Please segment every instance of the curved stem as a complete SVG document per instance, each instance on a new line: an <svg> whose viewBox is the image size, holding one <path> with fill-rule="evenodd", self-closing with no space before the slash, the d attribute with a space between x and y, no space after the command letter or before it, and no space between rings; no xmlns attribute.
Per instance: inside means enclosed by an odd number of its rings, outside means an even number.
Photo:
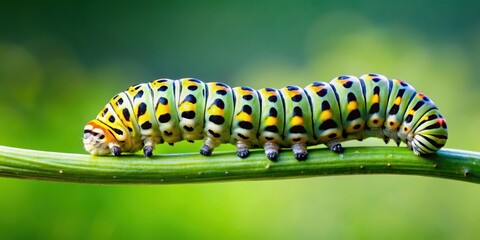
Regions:
<svg viewBox="0 0 480 240"><path fill-rule="evenodd" d="M308 161L300 162L295 160L291 151L283 151L277 161L273 162L267 159L262 151L252 151L249 157L245 159L238 158L234 152L216 153L209 157L205 157L197 153L160 155L149 158L140 155L136 155L99 157L87 155L37 151L0 146L0 176L16 178L69 182L113 184L139 183L148 184L161 184L207 182L239 180L274 179L337 175L362 174L403 174L436 177L480 183L480 153L456 150L444 149L435 154L425 157L417 157L409 150L405 148L387 147L355 147L347 148L343 154L334 153L327 149L310 149Z"/></svg>

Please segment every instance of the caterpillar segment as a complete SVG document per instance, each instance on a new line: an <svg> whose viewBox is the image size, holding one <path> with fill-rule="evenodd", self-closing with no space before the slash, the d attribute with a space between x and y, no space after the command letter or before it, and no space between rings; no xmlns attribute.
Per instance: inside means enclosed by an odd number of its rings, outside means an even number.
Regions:
<svg viewBox="0 0 480 240"><path fill-rule="evenodd" d="M283 146L292 148L295 158L299 160L304 160L308 157L307 145L314 145L313 139L312 122L311 107L304 89L296 86L288 86L280 89L279 91L284 101L284 109L285 114L284 118L285 124L283 135L284 139Z"/></svg>
<svg viewBox="0 0 480 240"><path fill-rule="evenodd" d="M445 119L442 116L437 109L431 109L426 113L413 129L413 134L407 134L407 146L414 151L416 155L428 154L436 152L446 144L447 136L447 127Z"/></svg>
<svg viewBox="0 0 480 240"><path fill-rule="evenodd" d="M360 77L360 81L364 83L364 87L365 109L365 137L369 137L384 138L384 131L385 115L387 107L390 90L389 85L389 80L384 76L376 74L367 74Z"/></svg>
<svg viewBox="0 0 480 240"><path fill-rule="evenodd" d="M351 76L340 76L329 83L335 91L337 100L339 104L340 114L340 119L342 119L342 126L343 130L342 135L342 141L354 139L361 140L365 138L364 134L365 116L365 102L362 83L357 77Z"/></svg>
<svg viewBox="0 0 480 240"><path fill-rule="evenodd" d="M401 141L397 133L400 126L403 120L403 116L409 103L416 92L414 88L407 83L401 80L393 79L391 82L391 91L388 102L386 116L386 120L384 126L385 127L384 132L386 144L392 138L398 147Z"/></svg>
<svg viewBox="0 0 480 240"><path fill-rule="evenodd" d="M179 127L179 121L176 103L176 101L173 96L177 96L174 94L179 87L179 82L177 81L166 79L159 79L149 83L153 93L153 103L155 114L156 119L158 123L160 138L165 142L172 146L174 143L182 140L182 133Z"/></svg>
<svg viewBox="0 0 480 240"><path fill-rule="evenodd" d="M258 95L260 98L261 109L258 135L259 145L264 147L267 158L274 161L278 158L278 152L283 141L283 134L285 123L285 114L284 101L278 90L271 88L263 88L258 91Z"/></svg>
<svg viewBox="0 0 480 240"><path fill-rule="evenodd" d="M199 139L203 139L204 133L204 112L206 97L206 93L205 84L199 80L191 78L184 78L179 81L179 93L175 95L180 97L177 99L178 109L179 126L182 134L182 139L192 142Z"/></svg>
<svg viewBox="0 0 480 240"><path fill-rule="evenodd" d="M260 111L260 100L258 94L258 92L251 88L247 87L236 87L233 88L235 107L231 127L230 126L231 134L230 142L237 146L237 155L242 158L246 158L249 154L249 149L258 145L257 133L259 129Z"/></svg>
<svg viewBox="0 0 480 240"><path fill-rule="evenodd" d="M250 148L263 147L267 158L271 160L277 160L281 146L291 148L296 159L305 160L308 156L307 146L324 144L334 152L343 153L341 142L354 139L361 140L370 137L382 138L387 143L391 138L398 144L403 141L417 155L434 153L445 145L448 137L447 124L433 101L404 81L393 79L377 74L366 74L359 78L352 76L342 76L335 78L330 82L314 82L303 88L296 86L288 86L280 89L264 88L257 91L248 87L233 87L217 82L206 83L192 78L185 78L177 80L159 79L149 83L137 84L114 96L105 106L96 117L85 126L83 140L85 149L93 155L105 155L111 153L118 156L123 152L134 152L143 148L145 156L151 156L156 144L165 143L172 145L176 142L184 140L191 141L205 139L199 153L207 156L212 154L214 148L223 143L231 143L237 146L237 155L242 158L248 157Z"/></svg>
<svg viewBox="0 0 480 240"><path fill-rule="evenodd" d="M143 146L145 156L152 156L152 153L156 144L163 143L163 140L160 135L159 125L156 119L155 114L153 100L153 92L151 88L151 84L143 83L129 87L126 92L125 92L131 101L133 106L133 113L138 125L140 134L140 141L143 142Z"/></svg>
<svg viewBox="0 0 480 240"><path fill-rule="evenodd" d="M343 139L343 127L340 115L340 107L338 103L336 93L332 86L328 83L322 82L314 82L306 87L305 90L311 104L311 110L312 114L314 138L317 144L323 143L333 151L338 153L342 153L343 149L340 143Z"/></svg>
<svg viewBox="0 0 480 240"><path fill-rule="evenodd" d="M211 155L213 149L220 144L229 142L231 133L230 132L230 125L233 115L233 96L232 89L228 86L222 83L216 82L211 83L206 83L207 93L207 97L205 113L205 123L204 132L206 135L204 143L200 151L201 154L207 156Z"/></svg>

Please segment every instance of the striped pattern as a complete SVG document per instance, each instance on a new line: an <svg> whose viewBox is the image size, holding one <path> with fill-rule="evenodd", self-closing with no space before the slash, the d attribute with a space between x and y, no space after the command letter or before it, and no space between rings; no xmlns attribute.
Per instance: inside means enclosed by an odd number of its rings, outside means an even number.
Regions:
<svg viewBox="0 0 480 240"><path fill-rule="evenodd" d="M361 140L370 137L382 138L387 143L391 138L398 144L403 142L418 155L433 153L445 145L448 136L446 122L433 102L406 82L376 74L367 74L359 78L352 76L340 76L329 82L314 82L304 88L296 86L288 86L280 89L266 88L255 90L248 87L239 87L231 88L225 84L217 82L206 83L190 77L178 80L160 79L147 83L135 85L113 97L97 116L85 126L83 138L85 149L95 155L113 154L119 155L123 152L134 152L143 148L145 156L151 156L156 144L165 143L172 145L176 142L184 140L191 141L205 139L200 153L208 157L219 144L228 143L236 144L238 156L243 158L249 156L249 149L260 147L264 148L267 158L275 160L281 147L290 147L298 160L304 160L308 157L307 146L324 144L336 152L343 152L341 142L354 139Z"/></svg>

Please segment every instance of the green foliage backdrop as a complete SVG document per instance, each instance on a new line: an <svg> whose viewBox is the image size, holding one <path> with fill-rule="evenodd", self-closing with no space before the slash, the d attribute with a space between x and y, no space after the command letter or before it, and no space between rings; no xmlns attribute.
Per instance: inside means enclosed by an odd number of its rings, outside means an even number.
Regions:
<svg viewBox="0 0 480 240"><path fill-rule="evenodd" d="M239 3L219 1L159 1L149 4L88 1L69 3L62 1L3 2L0 11L0 127L0 145L54 151L83 153L81 138L83 125L96 115L109 98L133 84L159 78L195 77L205 81L221 81L233 86L280 87L289 84L304 86L315 80L326 81L343 74L359 75L374 72L405 80L434 100L446 118L451 132L446 147L480 151L478 140L480 115L478 110L480 83L477 78L480 59L480 21L477 1L403 1L389 2L375 1L243 1ZM476 185L446 180L399 176L346 176L295 180L161 186L103 186L0 179L0 239L103 239L180 238L197 239L226 238L233 239L372 238L405 239L409 238L464 239L479 238L478 225L480 191ZM192 144L182 143L174 148L168 146L157 148L156 153L193 151ZM381 140L374 139L352 145L382 145ZM231 150L232 146L222 146L222 150Z"/></svg>

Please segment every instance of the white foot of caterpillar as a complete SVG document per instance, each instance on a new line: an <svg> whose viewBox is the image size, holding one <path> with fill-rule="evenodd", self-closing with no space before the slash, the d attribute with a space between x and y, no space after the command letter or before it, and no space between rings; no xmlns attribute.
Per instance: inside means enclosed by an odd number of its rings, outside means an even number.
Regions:
<svg viewBox="0 0 480 240"><path fill-rule="evenodd" d="M200 150L200 154L204 155L205 156L210 156L212 153L215 147L216 147L220 144L219 143L213 140L209 137L207 137L204 142Z"/></svg>
<svg viewBox="0 0 480 240"><path fill-rule="evenodd" d="M264 147L265 153L268 159L274 161L278 158L279 154L279 145L273 142L266 142L264 145Z"/></svg>
<svg viewBox="0 0 480 240"><path fill-rule="evenodd" d="M237 145L236 143L237 149L237 154L240 158L244 158L248 157L249 153L249 150L250 144L247 143L242 141L237 141Z"/></svg>
<svg viewBox="0 0 480 240"><path fill-rule="evenodd" d="M294 156L297 160L302 161L306 160L308 156L308 154L307 149L305 144L301 143L297 143L292 146L292 150L294 154Z"/></svg>

